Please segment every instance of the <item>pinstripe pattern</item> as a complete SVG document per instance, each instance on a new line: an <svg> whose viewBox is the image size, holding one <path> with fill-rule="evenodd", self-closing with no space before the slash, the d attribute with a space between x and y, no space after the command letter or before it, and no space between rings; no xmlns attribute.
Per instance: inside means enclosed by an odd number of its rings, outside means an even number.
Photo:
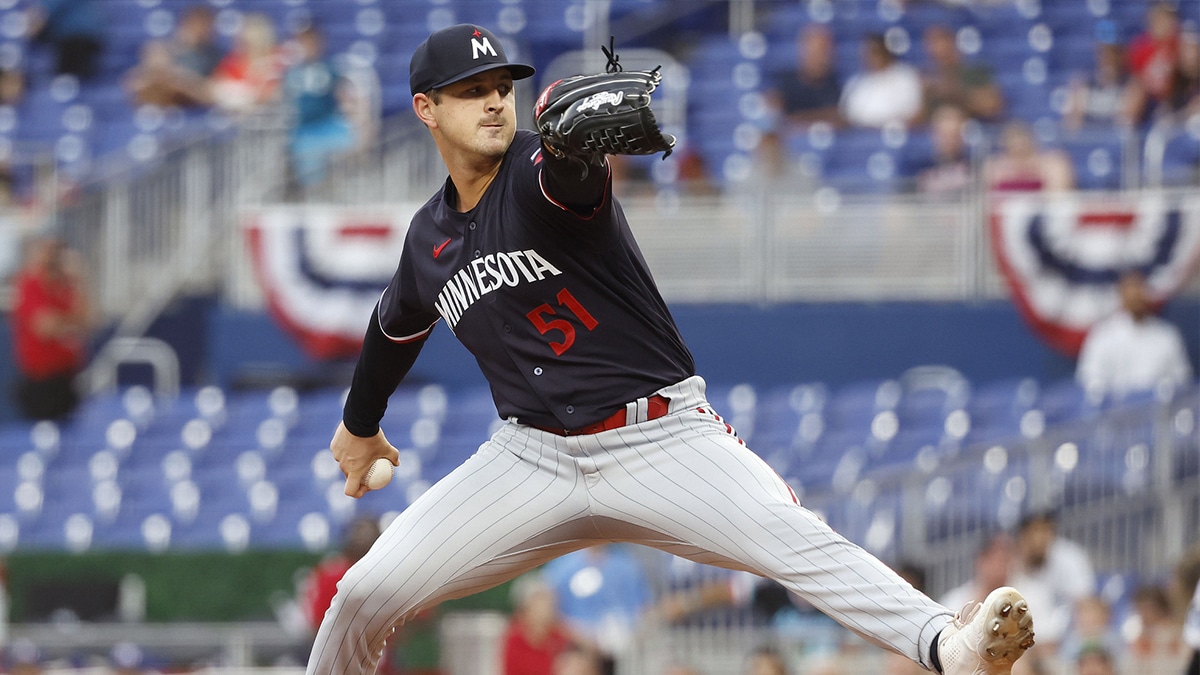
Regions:
<svg viewBox="0 0 1200 675"><path fill-rule="evenodd" d="M393 627L428 606L490 588L566 552L603 541L632 540L704 563L754 572L777 580L858 635L925 665L931 641L950 621L953 613L920 594L876 558L831 530L811 512L796 503L787 485L756 455L746 448L708 408L702 378L692 377L659 392L671 400L671 414L663 418L593 435L566 438L508 423L469 460L437 484L395 520L368 554L347 573L316 638L307 673L325 675L371 673Z"/></svg>

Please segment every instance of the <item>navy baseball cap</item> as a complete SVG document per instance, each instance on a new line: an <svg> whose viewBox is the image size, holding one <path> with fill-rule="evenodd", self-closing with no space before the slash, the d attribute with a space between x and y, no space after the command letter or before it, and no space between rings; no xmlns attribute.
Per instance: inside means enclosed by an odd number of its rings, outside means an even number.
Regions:
<svg viewBox="0 0 1200 675"><path fill-rule="evenodd" d="M509 62L501 44L494 34L482 27L471 24L458 24L435 32L418 46L410 62L410 90L413 95L445 86L484 71L502 67L509 69L514 80L528 78L536 72L531 65Z"/></svg>

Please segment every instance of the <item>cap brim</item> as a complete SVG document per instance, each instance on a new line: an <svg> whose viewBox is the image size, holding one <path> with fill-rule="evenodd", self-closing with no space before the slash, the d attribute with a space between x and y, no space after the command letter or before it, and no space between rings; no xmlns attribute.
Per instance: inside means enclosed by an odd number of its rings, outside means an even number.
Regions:
<svg viewBox="0 0 1200 675"><path fill-rule="evenodd" d="M533 67L525 64L515 63L492 63L473 68L456 75L454 77L433 85L430 89L437 89L462 80L477 74L491 70L502 68L508 69L512 76L513 80L519 80L528 78L534 75L536 71Z"/></svg>

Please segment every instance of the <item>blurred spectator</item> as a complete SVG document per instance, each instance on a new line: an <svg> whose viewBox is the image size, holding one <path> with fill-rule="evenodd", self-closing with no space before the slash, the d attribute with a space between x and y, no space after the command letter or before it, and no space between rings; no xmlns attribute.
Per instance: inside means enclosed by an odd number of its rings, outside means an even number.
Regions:
<svg viewBox="0 0 1200 675"><path fill-rule="evenodd" d="M578 647L573 647L560 653L555 659L553 669L553 675L602 675L604 668L602 660L589 650Z"/></svg>
<svg viewBox="0 0 1200 675"><path fill-rule="evenodd" d="M212 75L212 95L217 106L225 110L236 113L247 113L252 112L276 100L284 65L281 53L276 43L275 30L269 18L262 14L248 14L244 18L233 48L220 62Z"/></svg>
<svg viewBox="0 0 1200 675"><path fill-rule="evenodd" d="M1020 121L1012 121L1003 128L1000 139L1001 151L986 160L983 170L986 184L993 192L1017 192L1060 191L1073 189L1075 185L1074 170L1069 157L1061 151L1041 149L1028 125Z"/></svg>
<svg viewBox="0 0 1200 675"><path fill-rule="evenodd" d="M751 653L748 659L745 675L789 675L789 670L787 664L782 655L773 648L764 646L758 648Z"/></svg>
<svg viewBox="0 0 1200 675"><path fill-rule="evenodd" d="M851 675L843 664L843 659L839 658L837 654L823 654L809 659L805 659L802 672L806 675Z"/></svg>
<svg viewBox="0 0 1200 675"><path fill-rule="evenodd" d="M1168 102L1166 112L1186 117L1200 112L1200 33L1194 25L1180 33L1177 61L1172 76L1171 96Z"/></svg>
<svg viewBox="0 0 1200 675"><path fill-rule="evenodd" d="M701 675L701 672L690 666L676 665L667 668L663 675Z"/></svg>
<svg viewBox="0 0 1200 675"><path fill-rule="evenodd" d="M30 243L25 265L14 283L15 295L12 316L13 343L18 374L15 397L23 416L31 420L67 418L80 402L73 382L85 363L84 352L90 321L81 257L58 239L47 237Z"/></svg>
<svg viewBox="0 0 1200 675"><path fill-rule="evenodd" d="M364 556L381 533L378 521L374 517L364 516L354 520L348 528L340 551L324 559L302 583L302 593L301 608L308 623L312 634L315 634L337 591L337 584L352 565Z"/></svg>
<svg viewBox="0 0 1200 675"><path fill-rule="evenodd" d="M1148 672L1181 672L1186 662L1187 654L1182 638L1183 626L1174 613L1168 592L1162 586L1152 585L1139 588L1133 596L1134 615L1127 645L1131 661L1148 668Z"/></svg>
<svg viewBox="0 0 1200 675"><path fill-rule="evenodd" d="M888 49L882 35L874 34L864 38L862 45L862 59L866 70L855 75L846 83L840 104L842 115L851 125L866 127L881 127L890 122L909 124L919 117L922 107L922 94L920 76L913 67L897 60Z"/></svg>
<svg viewBox="0 0 1200 675"><path fill-rule="evenodd" d="M206 106L211 104L212 99L208 81L203 77L176 63L169 45L162 40L150 40L143 44L139 63L127 74L124 84L134 102L138 105L152 105L162 107L177 107Z"/></svg>
<svg viewBox="0 0 1200 675"><path fill-rule="evenodd" d="M655 575L655 579L662 579L667 586L653 607L646 611L646 619L675 623L690 621L724 623L731 613L749 609L758 590L773 582L747 572L729 570L703 564L664 552L654 559L663 561L660 574ZM780 585L778 590L786 596L787 591Z"/></svg>
<svg viewBox="0 0 1200 675"><path fill-rule="evenodd" d="M556 657L571 646L572 640L568 630L559 618L554 591L543 581L535 575L527 575L518 579L512 586L514 613L503 639L503 675L552 675Z"/></svg>
<svg viewBox="0 0 1200 675"><path fill-rule="evenodd" d="M775 74L772 88L767 93L769 102L780 117L782 127L805 125L819 121L837 124L839 120L838 107L842 92L840 81L834 70L835 56L833 34L827 26L820 24L809 24L798 33L796 41L796 68Z"/></svg>
<svg viewBox="0 0 1200 675"><path fill-rule="evenodd" d="M1135 38L1128 47L1127 56L1131 71L1142 94L1153 104L1170 99L1173 73L1178 58L1179 38L1179 23L1175 6L1169 2L1155 2L1147 12L1147 30Z"/></svg>
<svg viewBox="0 0 1200 675"><path fill-rule="evenodd" d="M683 194L700 196L720 194L720 187L715 180L703 155L690 145L683 148L678 159L678 167L677 184Z"/></svg>
<svg viewBox="0 0 1200 675"><path fill-rule="evenodd" d="M770 85L765 93L773 122L765 131L759 147L760 162L769 175L786 179L790 169L787 145L791 135L816 122L841 124L839 105L842 94L842 85L835 69L834 37L828 27L820 24L810 24L796 34L796 62L794 67L774 73Z"/></svg>
<svg viewBox="0 0 1200 675"><path fill-rule="evenodd" d="M1015 553L1015 543L1008 533L999 530L986 538L975 554L972 578L961 585L951 590L942 598L941 603L953 612L972 607L983 601L993 589L1011 584Z"/></svg>
<svg viewBox="0 0 1200 675"><path fill-rule="evenodd" d="M965 134L968 117L962 109L953 105L947 104L938 107L932 114L930 132L931 143L930 154L907 161L906 173L916 177L916 189L925 194L950 195L961 194L975 185L970 153Z"/></svg>
<svg viewBox="0 0 1200 675"><path fill-rule="evenodd" d="M941 24L935 24L926 29L923 38L925 50L929 58L929 69L923 74L925 117L930 117L940 106L951 105L964 111L968 117L985 121L994 121L1002 115L1004 107L1003 94L993 79L991 70L983 65L963 63L952 28Z"/></svg>
<svg viewBox="0 0 1200 675"><path fill-rule="evenodd" d="M288 69L283 80L284 97L293 112L293 125L290 132L289 149L293 176L297 184L304 187L315 185L323 180L327 163L333 156L350 151L355 146L358 133L352 128L344 110L354 104L349 100L354 94L351 86L325 57L324 39L316 27L310 25L299 32L295 38L300 50L300 61Z"/></svg>
<svg viewBox="0 0 1200 675"><path fill-rule="evenodd" d="M1076 671L1077 675L1116 675L1114 660L1113 656L1103 643L1092 643L1085 646L1079 653L1075 659Z"/></svg>
<svg viewBox="0 0 1200 675"><path fill-rule="evenodd" d="M0 68L0 105L7 106L15 106L23 99L25 91L25 75L18 67L11 68Z"/></svg>
<svg viewBox="0 0 1200 675"><path fill-rule="evenodd" d="M195 5L184 10L170 41L151 40L143 45L139 64L128 74L125 84L135 102L140 105L145 104L161 106L209 106L213 104L213 92L209 79L223 58L224 52L214 41L214 16L211 8L204 5Z"/></svg>
<svg viewBox="0 0 1200 675"><path fill-rule="evenodd" d="M1074 76L1069 85L1069 93L1064 114L1064 126L1074 131L1090 124L1105 127L1115 125L1123 127L1131 126L1141 119L1144 104L1135 87L1131 87L1123 49L1117 39L1117 26L1109 20L1097 23L1095 49L1095 69L1089 76Z"/></svg>
<svg viewBox="0 0 1200 675"><path fill-rule="evenodd" d="M1074 607L1071 625L1060 646L1061 660L1065 663L1077 662L1089 649L1095 646L1106 646L1110 648L1109 656L1116 660L1118 647L1122 641L1120 634L1114 628L1112 618L1112 607L1098 595L1080 599Z"/></svg>
<svg viewBox="0 0 1200 675"><path fill-rule="evenodd" d="M616 660L630 645L638 621L651 600L650 586L641 565L623 545L607 544L577 551L551 561L544 567L544 578L556 592L561 613L573 631L597 647L604 662L603 672L607 675L614 673Z"/></svg>
<svg viewBox="0 0 1200 675"><path fill-rule="evenodd" d="M212 8L206 5L193 5L185 10L179 20L171 47L174 64L195 74L206 78L212 75L225 55L224 50L216 43L214 28L214 14Z"/></svg>
<svg viewBox="0 0 1200 675"><path fill-rule="evenodd" d="M95 75L104 41L102 16L95 0L39 0L29 8L29 31L34 40L48 45L56 51L55 73L72 75L84 81Z"/></svg>
<svg viewBox="0 0 1200 675"><path fill-rule="evenodd" d="M1023 519L1018 530L1016 567L1011 584L1025 595L1031 607L1038 607L1038 639L1041 653L1048 654L1056 651L1067 630L1075 603L1094 594L1096 590L1095 572L1087 552L1078 544L1057 535L1057 517L1050 511L1031 513ZM1044 593L1046 598L1036 597Z"/></svg>
<svg viewBox="0 0 1200 675"><path fill-rule="evenodd" d="M21 247L22 231L25 226L16 192L15 178L12 168L7 162L0 160L0 284L8 281L18 270L21 264Z"/></svg>
<svg viewBox="0 0 1200 675"><path fill-rule="evenodd" d="M1076 377L1083 388L1098 398L1107 395L1121 396L1140 391L1149 391L1162 384L1177 386L1187 381L1192 371L1181 334L1175 326L1153 315L1144 277L1135 269L1123 274L1117 283L1122 309L1111 316L1096 323L1089 332L1083 344L1077 366Z"/></svg>

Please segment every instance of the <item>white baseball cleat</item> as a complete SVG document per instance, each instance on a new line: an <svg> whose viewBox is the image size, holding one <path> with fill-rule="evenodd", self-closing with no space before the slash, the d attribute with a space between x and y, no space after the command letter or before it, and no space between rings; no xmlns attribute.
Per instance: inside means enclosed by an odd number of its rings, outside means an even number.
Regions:
<svg viewBox="0 0 1200 675"><path fill-rule="evenodd" d="M964 616L965 608L955 618L953 622L942 631L938 641L938 654L944 675L1008 675L1013 664L1034 642L1033 622L1026 601L1018 591L1010 587L1001 587L991 592L984 601Z"/></svg>

